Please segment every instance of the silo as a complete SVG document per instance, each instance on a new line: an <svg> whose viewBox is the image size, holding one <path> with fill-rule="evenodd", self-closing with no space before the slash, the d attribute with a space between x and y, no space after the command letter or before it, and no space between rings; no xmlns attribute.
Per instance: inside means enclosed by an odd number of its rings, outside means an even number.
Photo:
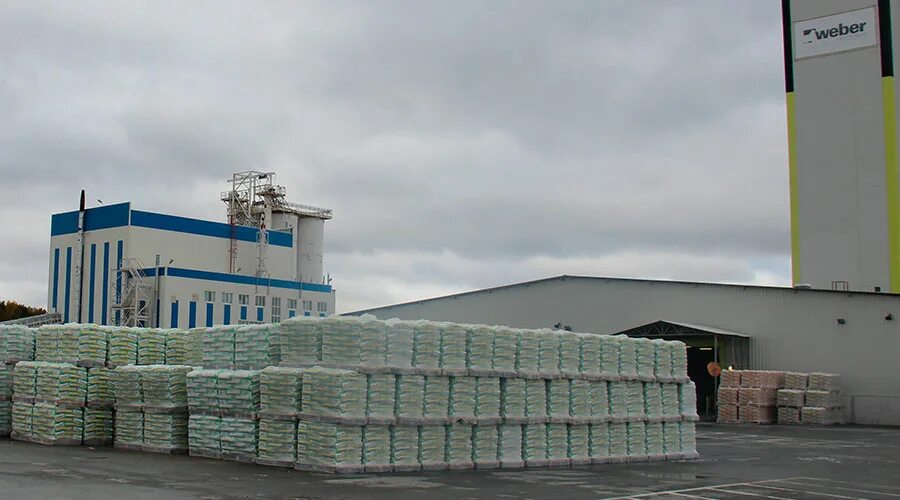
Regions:
<svg viewBox="0 0 900 500"><path fill-rule="evenodd" d="M323 274L324 219L316 217L301 217L299 219L297 236L298 240L297 266L298 278L305 282L318 283L322 282Z"/></svg>

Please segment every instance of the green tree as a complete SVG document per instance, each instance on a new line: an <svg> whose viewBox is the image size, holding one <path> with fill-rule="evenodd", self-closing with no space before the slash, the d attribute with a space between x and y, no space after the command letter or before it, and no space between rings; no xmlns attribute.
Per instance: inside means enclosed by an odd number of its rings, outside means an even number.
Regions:
<svg viewBox="0 0 900 500"><path fill-rule="evenodd" d="M14 301L0 301L0 321L4 321L18 319L46 313L46 310L42 308L32 307L21 304Z"/></svg>

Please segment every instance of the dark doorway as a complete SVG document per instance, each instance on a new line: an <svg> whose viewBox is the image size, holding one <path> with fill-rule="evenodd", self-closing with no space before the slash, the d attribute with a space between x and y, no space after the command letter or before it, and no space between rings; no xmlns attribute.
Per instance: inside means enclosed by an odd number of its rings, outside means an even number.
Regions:
<svg viewBox="0 0 900 500"><path fill-rule="evenodd" d="M701 418L715 418L716 412L716 379L709 374L707 366L710 362L714 361L714 352L712 348L708 348L688 347L687 351L688 367L688 375L695 384L697 389L697 411Z"/></svg>

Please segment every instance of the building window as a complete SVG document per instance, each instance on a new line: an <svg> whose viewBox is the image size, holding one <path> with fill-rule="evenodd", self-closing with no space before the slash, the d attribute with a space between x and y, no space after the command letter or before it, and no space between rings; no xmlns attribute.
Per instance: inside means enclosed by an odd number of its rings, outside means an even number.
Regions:
<svg viewBox="0 0 900 500"><path fill-rule="evenodd" d="M249 303L249 295L247 294L239 294L238 297L240 306L241 305L248 305Z"/></svg>
<svg viewBox="0 0 900 500"><path fill-rule="evenodd" d="M271 319L272 323L277 323L281 321L281 299L278 297L273 297L271 301Z"/></svg>
<svg viewBox="0 0 900 500"><path fill-rule="evenodd" d="M327 303L328 302L318 302L317 305L317 311L321 313L328 312Z"/></svg>
<svg viewBox="0 0 900 500"><path fill-rule="evenodd" d="M207 302L215 302L216 298L216 293L213 291L204 291L204 301Z"/></svg>
<svg viewBox="0 0 900 500"><path fill-rule="evenodd" d="M266 304L266 296L256 296L256 306L259 307L264 307Z"/></svg>
<svg viewBox="0 0 900 500"><path fill-rule="evenodd" d="M303 309L306 311L311 311L312 309L312 301L310 300L304 300L302 301L303 305Z"/></svg>
<svg viewBox="0 0 900 500"><path fill-rule="evenodd" d="M297 299L289 299L291 298L287 299L287 305L288 309L291 309L296 310L297 308Z"/></svg>
<svg viewBox="0 0 900 500"><path fill-rule="evenodd" d="M232 304L233 302L233 293L227 292L222 292L221 297L222 295L222 302L226 304Z"/></svg>

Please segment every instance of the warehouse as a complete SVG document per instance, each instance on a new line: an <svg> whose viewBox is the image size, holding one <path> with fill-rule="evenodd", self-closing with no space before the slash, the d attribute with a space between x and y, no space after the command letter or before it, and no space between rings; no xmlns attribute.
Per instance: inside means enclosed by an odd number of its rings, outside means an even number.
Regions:
<svg viewBox="0 0 900 500"><path fill-rule="evenodd" d="M137 210L126 202L52 215L51 228L47 311L65 322L182 328L237 323L277 322L296 315L325 316L334 311L335 293L323 272L324 222L332 217L330 210L285 202L284 188L274 184L274 173L249 171L233 175L230 189L220 196L227 208L228 224Z"/></svg>
<svg viewBox="0 0 900 500"><path fill-rule="evenodd" d="M842 374L846 420L857 423L900 425L900 367L895 361L900 348L900 298L894 294L683 282L575 276L560 276L356 312L373 314L380 318L420 319L506 325L524 328L557 328L583 332L611 333L684 340L689 346L690 376L697 383L700 411L715 409L713 379L707 374L705 364L715 356L724 367L832 372Z"/></svg>

